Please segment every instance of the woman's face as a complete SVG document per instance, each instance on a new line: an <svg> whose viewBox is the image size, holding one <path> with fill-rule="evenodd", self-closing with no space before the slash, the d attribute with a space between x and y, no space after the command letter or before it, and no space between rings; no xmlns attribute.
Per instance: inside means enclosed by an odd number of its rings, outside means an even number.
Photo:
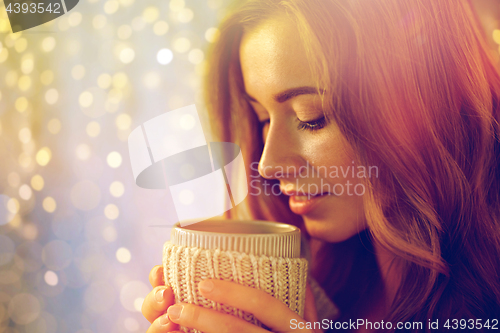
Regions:
<svg viewBox="0 0 500 333"><path fill-rule="evenodd" d="M279 179L281 191L289 196L290 210L302 216L308 232L311 236L331 242L339 242L347 239L366 228L362 200L362 195L365 189L351 148L343 138L335 123L326 123L324 119L321 104L297 28L286 19L273 19L263 23L243 36L240 47L240 61L247 97L263 126L264 148L259 165L259 172L265 179Z"/></svg>

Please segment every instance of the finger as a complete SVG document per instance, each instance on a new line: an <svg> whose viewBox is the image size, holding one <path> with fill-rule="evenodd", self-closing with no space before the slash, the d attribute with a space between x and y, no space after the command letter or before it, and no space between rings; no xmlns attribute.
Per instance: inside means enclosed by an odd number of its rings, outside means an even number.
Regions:
<svg viewBox="0 0 500 333"><path fill-rule="evenodd" d="M217 302L232 306L251 313L264 324L275 331L286 331L290 329L290 320L295 319L300 322L304 321L300 316L288 308L283 302L261 290L245 286L232 282L214 279L208 279L200 282L198 288L203 296Z"/></svg>
<svg viewBox="0 0 500 333"><path fill-rule="evenodd" d="M164 314L169 306L175 303L175 300L172 289L170 287L162 286L158 286L153 289L146 297L143 302L141 311L144 317L151 323L157 319L160 315Z"/></svg>
<svg viewBox="0 0 500 333"><path fill-rule="evenodd" d="M306 292L304 310L304 320L308 322L314 322L312 323L318 322L317 310L316 308L314 295L310 286L308 282L306 284ZM317 333L323 333L323 329L315 329L314 332Z"/></svg>
<svg viewBox="0 0 500 333"><path fill-rule="evenodd" d="M156 319L148 329L146 333L169 333L174 331L175 330L179 329L179 325L175 324L176 323L171 322L166 314L164 314Z"/></svg>
<svg viewBox="0 0 500 333"><path fill-rule="evenodd" d="M217 311L192 304L184 303L178 303L168 308L167 312L169 319L173 322L183 326L199 330L205 333L233 333L237 332L254 333L269 333L269 332L244 320L231 315L222 313Z"/></svg>
<svg viewBox="0 0 500 333"><path fill-rule="evenodd" d="M161 285L164 285L163 271L163 267L160 265L156 265L158 266L154 266L152 270L150 271L149 278L150 284L154 287Z"/></svg>

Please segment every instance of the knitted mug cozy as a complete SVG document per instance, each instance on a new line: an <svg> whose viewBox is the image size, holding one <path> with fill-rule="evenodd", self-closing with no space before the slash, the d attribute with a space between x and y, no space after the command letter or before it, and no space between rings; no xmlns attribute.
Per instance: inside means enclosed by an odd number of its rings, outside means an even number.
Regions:
<svg viewBox="0 0 500 333"><path fill-rule="evenodd" d="M176 303L190 303L233 315L261 327L265 326L251 314L233 307L212 301L202 296L198 291L198 283L202 280L211 278L235 282L247 286L262 290L281 301L303 318L308 264L307 260L300 257L300 230L293 226L275 222L257 221L238 221L220 220L202 222L182 228L177 223L172 230L171 240L164 244L163 261L165 284L172 288ZM181 331L200 333L200 331L180 326ZM212 232L205 230L217 230Z"/></svg>

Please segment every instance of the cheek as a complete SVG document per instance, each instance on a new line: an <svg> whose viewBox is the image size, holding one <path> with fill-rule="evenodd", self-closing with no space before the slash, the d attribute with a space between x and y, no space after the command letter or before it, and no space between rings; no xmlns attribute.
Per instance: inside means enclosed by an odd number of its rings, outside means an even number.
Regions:
<svg viewBox="0 0 500 333"><path fill-rule="evenodd" d="M330 133L326 132L325 134L321 133L321 136L311 138L308 142L303 142L303 158L312 165L316 166L320 173L320 178L333 178L332 181L344 179L353 181L356 176L352 171L356 169L355 156L351 146L338 134L334 132Z"/></svg>

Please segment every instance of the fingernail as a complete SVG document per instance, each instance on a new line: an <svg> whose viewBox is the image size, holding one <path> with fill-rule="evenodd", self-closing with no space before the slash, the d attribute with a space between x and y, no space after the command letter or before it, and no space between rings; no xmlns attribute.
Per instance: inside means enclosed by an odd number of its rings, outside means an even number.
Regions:
<svg viewBox="0 0 500 333"><path fill-rule="evenodd" d="M204 280L199 283L199 287L202 292L210 292L214 289L214 285L212 281L210 280Z"/></svg>
<svg viewBox="0 0 500 333"><path fill-rule="evenodd" d="M165 316L161 316L160 319L160 325L164 326L168 324L169 324L170 321L169 320L168 315L163 315Z"/></svg>
<svg viewBox="0 0 500 333"><path fill-rule="evenodd" d="M181 313L183 306L178 304L170 306L167 310L167 313L171 321L172 320L176 320L180 318Z"/></svg>
<svg viewBox="0 0 500 333"><path fill-rule="evenodd" d="M164 300L164 293L165 289L160 289L155 293L155 297L156 301L160 303L161 302Z"/></svg>

